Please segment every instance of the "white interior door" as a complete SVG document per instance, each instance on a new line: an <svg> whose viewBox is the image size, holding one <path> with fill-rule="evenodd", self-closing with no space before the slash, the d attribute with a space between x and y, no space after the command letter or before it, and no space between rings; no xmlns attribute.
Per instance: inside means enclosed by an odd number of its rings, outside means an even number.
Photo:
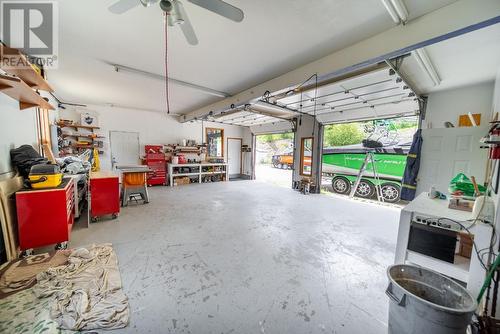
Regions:
<svg viewBox="0 0 500 334"><path fill-rule="evenodd" d="M228 158L229 176L241 175L241 165L242 151L241 153L242 140L235 138L228 138Z"/></svg>
<svg viewBox="0 0 500 334"><path fill-rule="evenodd" d="M116 165L135 165L139 164L140 149L139 146L139 133L134 132L110 131L111 160L112 168L114 169Z"/></svg>
<svg viewBox="0 0 500 334"><path fill-rule="evenodd" d="M421 162L417 185L417 195L423 192L427 192L431 186L435 186L437 190L447 194L449 185L452 178L460 172L466 174L468 177L475 176L478 183L484 183L487 158L487 150L481 149L479 140L487 133L488 128L484 126L479 127L469 127L430 129L426 129L422 130L423 142L421 153Z"/></svg>

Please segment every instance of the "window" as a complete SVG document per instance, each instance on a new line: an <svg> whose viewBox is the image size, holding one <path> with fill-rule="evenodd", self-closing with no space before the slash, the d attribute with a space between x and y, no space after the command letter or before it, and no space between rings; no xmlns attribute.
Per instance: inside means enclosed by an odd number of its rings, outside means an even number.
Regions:
<svg viewBox="0 0 500 334"><path fill-rule="evenodd" d="M216 158L220 158L224 156L224 130L215 128L206 128L207 155L209 157Z"/></svg>
<svg viewBox="0 0 500 334"><path fill-rule="evenodd" d="M312 176L312 159L313 141L313 137L304 137L306 138L301 138L301 144L300 167L300 175L307 176Z"/></svg>

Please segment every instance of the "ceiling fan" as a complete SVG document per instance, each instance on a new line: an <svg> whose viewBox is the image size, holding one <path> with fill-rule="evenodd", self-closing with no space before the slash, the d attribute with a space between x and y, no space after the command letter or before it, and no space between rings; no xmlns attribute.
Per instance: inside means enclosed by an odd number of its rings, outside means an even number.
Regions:
<svg viewBox="0 0 500 334"><path fill-rule="evenodd" d="M144 7L148 7L159 2L160 8L166 13L169 26L179 26L189 44L194 45L198 45L198 39L180 0L120 0L108 8L109 11L115 14L122 14L142 4ZM189 2L236 22L241 22L244 18L244 14L242 10L227 3L221 0L188 0Z"/></svg>

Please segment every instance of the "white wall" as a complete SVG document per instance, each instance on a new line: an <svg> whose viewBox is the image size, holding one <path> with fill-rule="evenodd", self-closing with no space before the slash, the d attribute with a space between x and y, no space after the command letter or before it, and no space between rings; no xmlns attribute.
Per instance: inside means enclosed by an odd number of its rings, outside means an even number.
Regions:
<svg viewBox="0 0 500 334"><path fill-rule="evenodd" d="M489 122L491 117L492 105L494 86L494 82L486 82L481 84L433 93L429 95L426 113L426 118L422 125L423 128L444 128L444 122L449 121L458 127L458 116L470 112L473 114L478 113L482 114L481 119L481 125Z"/></svg>
<svg viewBox="0 0 500 334"><path fill-rule="evenodd" d="M38 137L36 115L36 109L32 108L21 110L19 108L19 102L0 92L0 179L11 176L12 168L10 158L10 149L26 144L31 145L38 150ZM56 108L57 104L54 100L48 93L42 92L41 95L49 98L49 102ZM49 112L49 118L51 122L56 119L57 110Z"/></svg>
<svg viewBox="0 0 500 334"><path fill-rule="evenodd" d="M101 167L104 169L111 169L109 141L109 135L110 131L122 131L139 132L139 137L142 154L144 144L168 144L179 143L184 139L191 139L201 143L205 135L201 122L185 123L178 122L176 117L170 116L159 112L120 108L118 107L97 106L93 105L86 108L69 108L65 110L61 110L59 114L60 118L74 120L80 122L80 113L87 112L98 117L98 122L101 129L97 132L105 136L104 148L105 154L101 156ZM243 144L251 145L251 134L248 128L208 122L204 122L204 128L209 127L220 128L224 128L224 137L225 147L224 157L227 158L227 137L243 138ZM245 163L243 170L244 174L251 174L250 169L250 163Z"/></svg>
<svg viewBox="0 0 500 334"><path fill-rule="evenodd" d="M493 103L493 107L492 112L495 113L499 113L500 116L500 67L497 72L494 88L494 94L493 99L494 97Z"/></svg>
<svg viewBox="0 0 500 334"><path fill-rule="evenodd" d="M7 175L13 170L10 162L10 150L21 145L26 144L33 145L36 149L37 145L37 137L36 116L35 109L19 110L19 102L5 95L0 93L0 177Z"/></svg>

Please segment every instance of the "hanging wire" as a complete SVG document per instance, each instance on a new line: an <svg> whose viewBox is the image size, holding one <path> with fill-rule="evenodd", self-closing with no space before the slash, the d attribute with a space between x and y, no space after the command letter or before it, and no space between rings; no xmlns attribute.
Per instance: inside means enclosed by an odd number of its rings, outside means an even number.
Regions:
<svg viewBox="0 0 500 334"><path fill-rule="evenodd" d="M165 46L165 55L164 59L165 63L165 84L166 106L166 110L167 114L170 114L169 87L168 65L168 21L167 17L168 13L164 12L164 16Z"/></svg>

